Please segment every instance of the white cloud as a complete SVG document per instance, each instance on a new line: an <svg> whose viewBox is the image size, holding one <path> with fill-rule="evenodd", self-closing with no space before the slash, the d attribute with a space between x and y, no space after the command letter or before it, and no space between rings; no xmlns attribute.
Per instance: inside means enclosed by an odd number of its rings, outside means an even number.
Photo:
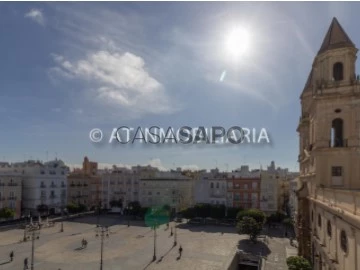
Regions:
<svg viewBox="0 0 360 270"><path fill-rule="evenodd" d="M68 61L63 56L54 54L52 55L57 66L52 69L55 73L63 75L68 78L75 78L83 80L97 86L96 95L101 101L128 109L138 113L158 113L171 112L175 110L174 106L170 104L163 85L149 74L145 67L145 61L140 57L128 52L122 54L118 53L113 53L106 50L102 50L90 54L84 59L76 61Z"/></svg>
<svg viewBox="0 0 360 270"><path fill-rule="evenodd" d="M200 170L198 166L196 165L185 165L181 166L182 170L188 170L195 171Z"/></svg>
<svg viewBox="0 0 360 270"><path fill-rule="evenodd" d="M28 13L25 14L25 18L29 18L33 20L41 25L43 25L45 24L45 20L43 14L41 10L37 9L33 8L35 9L31 9Z"/></svg>
<svg viewBox="0 0 360 270"><path fill-rule="evenodd" d="M158 158L154 158L156 159L151 159L151 161L147 164L145 165L152 165L150 166L155 167L162 171L166 171L167 170L163 165L160 159Z"/></svg>

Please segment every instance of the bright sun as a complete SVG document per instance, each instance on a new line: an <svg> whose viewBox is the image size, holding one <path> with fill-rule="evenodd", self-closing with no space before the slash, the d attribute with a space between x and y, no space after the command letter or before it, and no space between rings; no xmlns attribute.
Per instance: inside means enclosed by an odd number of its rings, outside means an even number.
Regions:
<svg viewBox="0 0 360 270"><path fill-rule="evenodd" d="M233 57L237 57L242 55L248 51L250 42L250 38L249 33L246 29L242 28L234 28L228 35L226 41L226 49L229 54Z"/></svg>

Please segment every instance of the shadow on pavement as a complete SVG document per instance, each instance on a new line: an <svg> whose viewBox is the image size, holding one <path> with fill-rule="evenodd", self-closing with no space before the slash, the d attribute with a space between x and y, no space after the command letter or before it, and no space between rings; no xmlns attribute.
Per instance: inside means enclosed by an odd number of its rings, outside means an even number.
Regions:
<svg viewBox="0 0 360 270"><path fill-rule="evenodd" d="M200 232L202 231L208 233L232 233L237 234L236 228L231 226L211 225L203 225L193 224L183 223L178 225L177 224L177 228L189 230L195 232Z"/></svg>
<svg viewBox="0 0 360 270"><path fill-rule="evenodd" d="M271 252L271 251L268 247L264 242L258 240L255 242L252 241L248 239L243 239L238 242L238 249L243 251L246 253L250 253L254 255L268 256Z"/></svg>
<svg viewBox="0 0 360 270"><path fill-rule="evenodd" d="M145 270L151 265L153 261L151 261L142 269Z"/></svg>
<svg viewBox="0 0 360 270"><path fill-rule="evenodd" d="M111 226L118 225L127 225L139 227L147 227L144 221L142 220L134 220L132 219L128 220L125 216L107 214L103 214L99 216L95 215L90 215L81 217L77 217L70 220L67 220L67 222L72 223L72 222L77 223L83 223L92 225L96 226L98 224L109 227Z"/></svg>
<svg viewBox="0 0 360 270"><path fill-rule="evenodd" d="M0 265L4 265L7 264L11 262L11 260L5 262L1 263L0 264Z"/></svg>

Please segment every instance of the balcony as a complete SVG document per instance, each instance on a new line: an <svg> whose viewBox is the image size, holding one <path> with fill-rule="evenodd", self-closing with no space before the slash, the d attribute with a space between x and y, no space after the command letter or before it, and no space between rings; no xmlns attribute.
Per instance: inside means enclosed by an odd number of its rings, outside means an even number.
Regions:
<svg viewBox="0 0 360 270"><path fill-rule="evenodd" d="M63 182L61 185L61 188L66 188L66 186Z"/></svg>
<svg viewBox="0 0 360 270"><path fill-rule="evenodd" d="M53 199L57 197L55 194L52 194L48 197L51 199Z"/></svg>
<svg viewBox="0 0 360 270"><path fill-rule="evenodd" d="M5 197L0 197L0 201L5 201Z"/></svg>
<svg viewBox="0 0 360 270"><path fill-rule="evenodd" d="M58 186L54 184L51 184L50 187L52 188L56 188Z"/></svg>
<svg viewBox="0 0 360 270"><path fill-rule="evenodd" d="M8 197L8 200L16 200L18 198L15 196L12 196Z"/></svg>
<svg viewBox="0 0 360 270"><path fill-rule="evenodd" d="M341 213L345 211L356 215L360 215L360 191L341 188L332 187L331 189L324 187L326 188L318 189L316 191L316 200L321 201L334 209L335 209Z"/></svg>
<svg viewBox="0 0 360 270"><path fill-rule="evenodd" d="M41 188L46 188L46 185L45 184L41 184L40 187Z"/></svg>

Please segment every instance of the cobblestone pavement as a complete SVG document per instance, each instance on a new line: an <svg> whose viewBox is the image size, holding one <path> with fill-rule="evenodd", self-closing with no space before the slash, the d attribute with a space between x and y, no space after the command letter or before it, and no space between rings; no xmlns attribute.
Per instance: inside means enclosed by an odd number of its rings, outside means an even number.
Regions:
<svg viewBox="0 0 360 270"><path fill-rule="evenodd" d="M236 234L235 228L210 226L180 224L177 230L177 246L173 246L174 236L170 236L170 230L164 225L157 229L156 254L157 260L152 262L153 255L154 231L144 226L143 221L131 221L131 226L127 227L127 222L115 216L101 217L101 224L109 226L110 233L104 242L104 270L146 270L176 269L201 270L223 270L224 265L232 258L234 248L239 241L248 237ZM60 224L41 230L40 239L35 241L35 259L34 270L94 270L100 268L100 238L95 237L96 217L90 216L64 222L64 232L60 233ZM23 270L23 264L24 258L28 257L30 269L31 255L31 241L21 242L25 231L17 229L0 232L0 270L10 269ZM265 270L286 270L286 251L289 245L285 243L290 241L279 235L275 235L269 240ZM87 248L81 250L81 241L84 237L88 242ZM9 262L9 254L13 249L15 257L13 262ZM179 248L180 244L183 249L181 258L179 258Z"/></svg>

